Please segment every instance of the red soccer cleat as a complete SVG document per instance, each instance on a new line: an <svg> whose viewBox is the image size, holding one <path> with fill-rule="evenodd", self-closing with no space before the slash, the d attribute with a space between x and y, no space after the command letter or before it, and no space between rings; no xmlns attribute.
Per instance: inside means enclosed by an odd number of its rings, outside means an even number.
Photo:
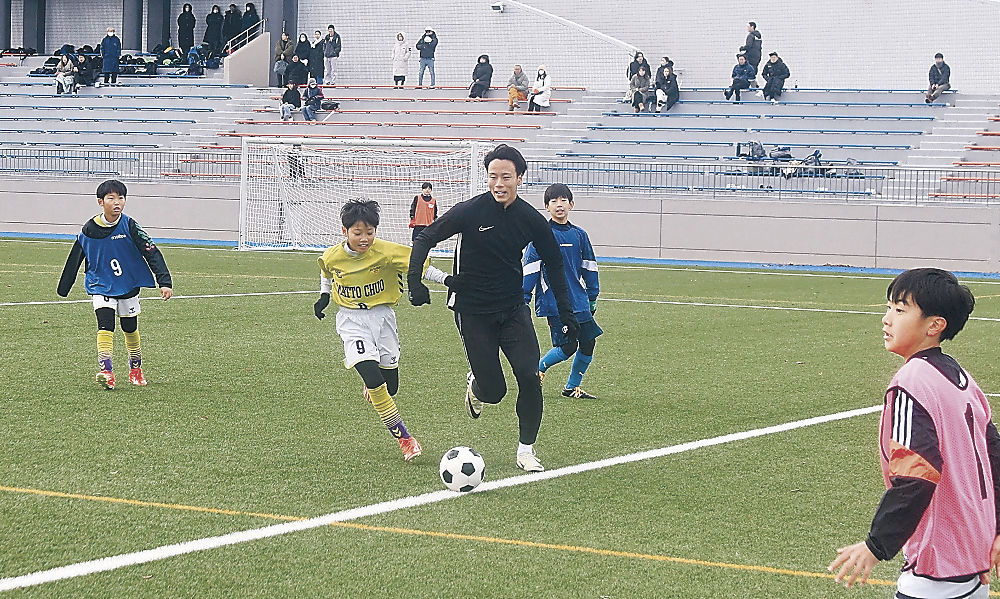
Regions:
<svg viewBox="0 0 1000 599"><path fill-rule="evenodd" d="M363 395L366 401L370 404L372 403L372 399L371 398L370 393L367 387L363 385Z"/></svg>
<svg viewBox="0 0 1000 599"><path fill-rule="evenodd" d="M399 439L400 446L403 452L404 460L408 463L421 454L422 450L420 444L413 436L403 439Z"/></svg>
<svg viewBox="0 0 1000 599"><path fill-rule="evenodd" d="M129 381L132 385L139 386L146 386L147 382L144 377L141 367L139 367L130 369Z"/></svg>
<svg viewBox="0 0 1000 599"><path fill-rule="evenodd" d="M108 370L101 370L96 375L96 382L105 389L112 390L115 388L115 378L113 372Z"/></svg>

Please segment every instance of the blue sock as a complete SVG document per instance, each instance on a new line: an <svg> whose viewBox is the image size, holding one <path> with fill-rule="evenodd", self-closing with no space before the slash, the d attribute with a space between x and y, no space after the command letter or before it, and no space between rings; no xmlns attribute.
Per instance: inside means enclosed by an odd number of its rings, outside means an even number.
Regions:
<svg viewBox="0 0 1000 599"><path fill-rule="evenodd" d="M539 371L544 372L549 368L563 361L567 360L569 356L564 353L561 347L554 347L542 358L539 364Z"/></svg>
<svg viewBox="0 0 1000 599"><path fill-rule="evenodd" d="M585 355L578 351L575 355L570 376L566 385L566 389L572 389L581 385L582 379L593 359L592 355Z"/></svg>

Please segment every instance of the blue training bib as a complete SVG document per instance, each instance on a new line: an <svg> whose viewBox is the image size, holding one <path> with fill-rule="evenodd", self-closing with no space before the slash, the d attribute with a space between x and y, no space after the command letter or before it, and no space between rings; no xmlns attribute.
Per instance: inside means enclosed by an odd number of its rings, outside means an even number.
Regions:
<svg viewBox="0 0 1000 599"><path fill-rule="evenodd" d="M87 261L85 281L85 289L88 294L112 297L124 295L140 287L156 287L155 282L148 266L130 236L130 217L122 214L113 232L107 238L97 239L88 237L81 232L78 236L78 241L82 247Z"/></svg>

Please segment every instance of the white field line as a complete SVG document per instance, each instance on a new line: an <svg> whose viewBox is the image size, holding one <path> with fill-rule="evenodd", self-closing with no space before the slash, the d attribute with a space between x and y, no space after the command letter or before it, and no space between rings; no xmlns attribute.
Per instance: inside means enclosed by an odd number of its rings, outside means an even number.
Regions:
<svg viewBox="0 0 1000 599"><path fill-rule="evenodd" d="M601 302L610 302L707 307L766 310L777 311L830 313L839 314L872 315L879 316L885 313L870 311L780 306L699 302L617 298L604 298ZM240 297L267 296L319 293L314 290L302 291L262 292L173 296L173 299L233 298ZM0 303L0 307L86 303L91 303L90 299L83 300L72 300L17 302ZM980 317L974 317L970 316L969 320L974 320L990 322L1000 322L1000 318ZM140 298L146 301L160 298L157 296L148 296ZM431 293L443 293L446 291L434 289Z"/></svg>
<svg viewBox="0 0 1000 599"><path fill-rule="evenodd" d="M986 393L984 394L988 397L1000 397L1000 393Z"/></svg>
<svg viewBox="0 0 1000 599"><path fill-rule="evenodd" d="M336 522L343 522L456 499L468 495L445 490L441 490L340 511L306 520L289 522L210 537L82 562L18 576L0 579L0 592L108 571L128 566L153 562L176 556L318 528ZM478 493L518 486L585 472L672 455L708 447L760 437L877 412L883 408L878 405L795 421L777 425L719 436L555 469L537 473L526 474L483 483L471 493Z"/></svg>

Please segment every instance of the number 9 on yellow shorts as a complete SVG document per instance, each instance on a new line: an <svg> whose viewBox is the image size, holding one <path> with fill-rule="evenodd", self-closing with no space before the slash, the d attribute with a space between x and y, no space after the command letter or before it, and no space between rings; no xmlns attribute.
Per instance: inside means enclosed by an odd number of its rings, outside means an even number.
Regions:
<svg viewBox="0 0 1000 599"><path fill-rule="evenodd" d="M105 308L111 308L115 310L120 317L133 317L138 315L141 311L138 295L130 298L120 299L98 295L91 296L94 309Z"/></svg>
<svg viewBox="0 0 1000 599"><path fill-rule="evenodd" d="M382 368L397 368L400 356L400 346L397 329L395 314L391 307L382 305L369 309L358 309L340 308L337 314L336 328L344 343L344 368L351 368L359 362L370 360L377 361Z"/></svg>

